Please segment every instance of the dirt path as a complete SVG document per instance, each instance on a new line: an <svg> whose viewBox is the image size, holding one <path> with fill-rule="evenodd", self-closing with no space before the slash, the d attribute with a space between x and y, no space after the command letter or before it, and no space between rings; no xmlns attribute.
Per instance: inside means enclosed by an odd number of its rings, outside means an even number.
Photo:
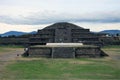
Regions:
<svg viewBox="0 0 120 80"><path fill-rule="evenodd" d="M14 60L22 56L20 55L23 54L24 50L23 52L23 49L8 49L11 51L7 52L2 52L2 54L0 56L0 61L7 61ZM19 55L19 56L18 57L18 55Z"/></svg>
<svg viewBox="0 0 120 80"><path fill-rule="evenodd" d="M114 60L119 60L120 62L120 50L118 49L106 49L104 50L109 56L109 57L113 59Z"/></svg>
<svg viewBox="0 0 120 80"><path fill-rule="evenodd" d="M24 52L22 48L18 48L14 49L10 48L5 50L8 50L4 52L0 52L0 72L2 72L2 71L6 65L7 65L19 59L20 57L21 59L21 54L23 54L23 52ZM19 54L19 56L16 55Z"/></svg>

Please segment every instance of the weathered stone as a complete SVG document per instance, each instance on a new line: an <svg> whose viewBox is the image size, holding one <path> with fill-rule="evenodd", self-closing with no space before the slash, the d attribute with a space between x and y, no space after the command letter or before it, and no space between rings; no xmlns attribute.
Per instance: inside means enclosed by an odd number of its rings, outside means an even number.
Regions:
<svg viewBox="0 0 120 80"><path fill-rule="evenodd" d="M38 46L31 46L28 50L29 55L27 56L32 57L45 57L49 58L47 57L52 58L71 58L86 57L96 57L107 56L104 52L100 50L100 47L95 46L83 45L79 46L81 45L77 46L79 45L74 46L76 45L72 46L68 45L69 46L65 45L67 46L63 45L64 46L59 45L61 46L57 45L56 46L54 45L55 46L45 45L40 45Z"/></svg>
<svg viewBox="0 0 120 80"><path fill-rule="evenodd" d="M52 51L52 58L74 58L75 57L75 53L74 48L70 47L56 47L52 48L53 53Z"/></svg>
<svg viewBox="0 0 120 80"><path fill-rule="evenodd" d="M31 47L30 49L29 47L28 54L29 52L29 57L51 57L51 48L47 48L39 47Z"/></svg>
<svg viewBox="0 0 120 80"><path fill-rule="evenodd" d="M61 23L56 23L52 25L48 26L41 30L38 30L37 34L33 35L35 36L30 37L30 44L33 45L39 45L49 43L79 43L83 42L81 43L85 44L89 45L87 44L98 45L102 43L100 42L98 36L94 33L90 32L90 31L89 29L85 29L81 27L70 23L64 22Z"/></svg>
<svg viewBox="0 0 120 80"><path fill-rule="evenodd" d="M105 53L99 49L101 48L97 46L91 46L94 45L98 45L99 43L99 41L98 36L93 33L88 30L90 29L85 29L76 25L69 23L64 22L62 23L57 23L47 27L41 30L38 30L37 34L36 34L32 37L30 37L29 43L32 45L40 45L38 46L30 46L28 50L29 57L42 57L59 58L67 58L84 57L100 57L106 54L102 54ZM81 43L86 44L91 44L89 45L81 45ZM43 45L43 44L47 44L48 45Z"/></svg>

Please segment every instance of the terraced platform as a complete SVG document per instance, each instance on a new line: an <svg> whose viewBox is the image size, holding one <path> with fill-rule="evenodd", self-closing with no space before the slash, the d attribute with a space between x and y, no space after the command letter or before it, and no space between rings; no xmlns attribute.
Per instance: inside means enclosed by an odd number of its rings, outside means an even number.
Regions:
<svg viewBox="0 0 120 80"><path fill-rule="evenodd" d="M99 57L108 55L104 53L100 48L101 47L89 45L82 45L78 43L79 44L75 45L77 43L73 44L75 43L69 44L71 43L64 43L64 45L62 45L58 43L57 44L53 43L52 45L52 43L49 45L42 45L30 46L28 49L27 53L29 57L40 57L55 58L70 58L85 57Z"/></svg>

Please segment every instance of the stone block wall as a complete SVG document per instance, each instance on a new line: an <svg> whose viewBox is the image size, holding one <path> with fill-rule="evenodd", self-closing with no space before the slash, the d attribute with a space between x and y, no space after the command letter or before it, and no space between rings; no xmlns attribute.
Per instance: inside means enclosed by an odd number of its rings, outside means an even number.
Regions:
<svg viewBox="0 0 120 80"><path fill-rule="evenodd" d="M74 56L79 57L100 57L101 56L100 53L101 55L101 50L98 48L93 48L87 47L85 48L76 48L75 53L76 55Z"/></svg>
<svg viewBox="0 0 120 80"><path fill-rule="evenodd" d="M29 55L27 56L32 57L39 57L54 58L72 58L87 57L95 57L108 56L98 47L31 47L28 49L28 53Z"/></svg>
<svg viewBox="0 0 120 80"><path fill-rule="evenodd" d="M51 57L51 48L29 48L28 53L29 53L29 57L47 57L47 58Z"/></svg>
<svg viewBox="0 0 120 80"><path fill-rule="evenodd" d="M74 48L70 47L55 47L57 48L52 48L52 57L55 58L74 58L75 57L75 53Z"/></svg>

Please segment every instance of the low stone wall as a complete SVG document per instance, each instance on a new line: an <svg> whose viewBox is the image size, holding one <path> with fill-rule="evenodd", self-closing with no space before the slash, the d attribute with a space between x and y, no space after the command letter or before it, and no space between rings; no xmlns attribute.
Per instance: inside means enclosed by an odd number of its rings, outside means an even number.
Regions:
<svg viewBox="0 0 120 80"><path fill-rule="evenodd" d="M70 46L72 46L70 45L75 46L79 46L84 44L82 43L47 43L46 45L54 46L58 45L56 46L67 46L65 45Z"/></svg>
<svg viewBox="0 0 120 80"><path fill-rule="evenodd" d="M87 57L98 57L105 56L108 55L104 53L100 48L101 47L93 46L64 46L66 47L58 46L31 46L28 50L28 56L31 57L39 57L54 58L72 58Z"/></svg>
<svg viewBox="0 0 120 80"><path fill-rule="evenodd" d="M47 58L51 57L51 50L52 52L51 48L36 47L35 49L35 47L31 47L30 49L29 47L28 54L29 52L29 57L47 57Z"/></svg>
<svg viewBox="0 0 120 80"><path fill-rule="evenodd" d="M76 52L75 56L78 57L100 57L102 53L101 52L100 48L98 47L93 47L95 48L91 47L86 47L82 48L76 48L75 52Z"/></svg>
<svg viewBox="0 0 120 80"><path fill-rule="evenodd" d="M50 57L55 58L74 58L75 56L75 52L73 47L55 47L53 48L52 49L52 56Z"/></svg>

